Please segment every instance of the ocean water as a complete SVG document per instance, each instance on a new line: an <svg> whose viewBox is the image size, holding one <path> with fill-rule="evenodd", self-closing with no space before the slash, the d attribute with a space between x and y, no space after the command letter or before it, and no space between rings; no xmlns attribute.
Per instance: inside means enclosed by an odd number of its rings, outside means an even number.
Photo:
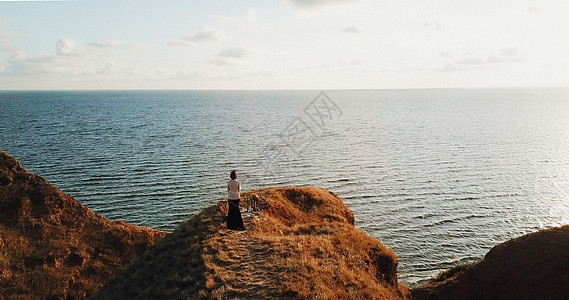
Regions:
<svg viewBox="0 0 569 300"><path fill-rule="evenodd" d="M111 219L167 230L225 196L225 186L230 170L236 169L244 189L272 186L313 185L329 189L342 197L356 217L356 225L395 251L399 258L399 277L404 283L415 284L455 264L480 259L495 245L528 232L569 223L569 88L516 89L396 90L302 91L190 91L0 92L0 149L17 158L29 170L44 177L83 204Z"/></svg>

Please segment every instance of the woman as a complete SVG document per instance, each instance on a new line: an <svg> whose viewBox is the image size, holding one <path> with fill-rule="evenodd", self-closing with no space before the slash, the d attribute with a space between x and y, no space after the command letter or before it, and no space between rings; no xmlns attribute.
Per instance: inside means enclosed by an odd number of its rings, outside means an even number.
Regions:
<svg viewBox="0 0 569 300"><path fill-rule="evenodd" d="M237 178L236 171L232 171L230 174L230 179L227 184L228 196L228 204L229 206L227 220L227 228L234 230L245 230L242 218L239 207L240 197L240 183L235 179Z"/></svg>

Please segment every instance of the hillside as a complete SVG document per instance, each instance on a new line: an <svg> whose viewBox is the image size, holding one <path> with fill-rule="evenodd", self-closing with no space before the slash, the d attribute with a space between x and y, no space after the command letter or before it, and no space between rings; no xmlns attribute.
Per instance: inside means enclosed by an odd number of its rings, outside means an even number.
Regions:
<svg viewBox="0 0 569 300"><path fill-rule="evenodd" d="M19 162L5 153L0 151L0 294L2 298L19 299L78 299L87 297L98 290L115 275L117 271L125 268L135 257L139 256L167 234L160 231L128 224L124 222L113 222L91 211L57 188L51 185L43 178L30 173L21 166Z"/></svg>
<svg viewBox="0 0 569 300"><path fill-rule="evenodd" d="M394 253L378 241L354 227L352 214L338 196L324 189L312 187L285 187L260 189L242 194L243 199L249 198L252 193L257 193L262 200L262 211L245 215L246 231L228 231L223 222L227 207L226 201L208 208L192 219L181 224L173 233L162 240L109 283L94 299L133 299L137 298L158 299L197 299L201 298L234 299L273 299L277 298L300 299L404 299L408 293L407 287L397 281L397 259Z"/></svg>
<svg viewBox="0 0 569 300"><path fill-rule="evenodd" d="M529 234L498 245L489 251L483 260L466 270L442 282L434 282L428 283L413 291L413 298L418 300L429 299L567 299L569 292L569 225L553 228Z"/></svg>
<svg viewBox="0 0 569 300"><path fill-rule="evenodd" d="M246 231L232 231L225 228L224 217L227 213L227 202L222 201L179 225L171 234L118 221L113 222L89 210L42 178L27 171L12 157L0 151L0 298L19 299L126 299L383 299L566 299L569 291L569 225L540 231L520 237L496 246L481 261L443 281L428 283L411 291L397 280L397 259L394 253L378 241L354 227L354 216L340 198L330 191L314 187L275 187L243 192L242 199L249 199L254 192L262 198L262 211L244 213Z"/></svg>

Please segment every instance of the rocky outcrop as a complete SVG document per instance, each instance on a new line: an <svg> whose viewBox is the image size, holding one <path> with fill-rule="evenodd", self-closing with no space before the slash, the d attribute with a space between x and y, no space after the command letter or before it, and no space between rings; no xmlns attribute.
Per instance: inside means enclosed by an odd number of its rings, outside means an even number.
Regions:
<svg viewBox="0 0 569 300"><path fill-rule="evenodd" d="M0 296L13 299L78 299L85 298L96 292L120 270L125 268L135 258L141 255L155 243L168 233L147 228L131 225L121 221L113 222L91 211L39 176L32 174L23 168L18 161L4 152L0 152Z"/></svg>
<svg viewBox="0 0 569 300"><path fill-rule="evenodd" d="M428 283L413 291L413 299L555 299L567 299L569 292L569 225L540 231L523 236L498 245L489 251L483 260L466 270L442 282Z"/></svg>
<svg viewBox="0 0 569 300"><path fill-rule="evenodd" d="M245 217L246 231L230 231L225 227L224 218L227 212L227 203L222 201L217 205L205 209L197 216L180 224L172 234L147 228L134 226L121 221L113 222L91 211L42 178L27 171L15 159L0 151L0 296L12 299L83 299L94 295L94 299L185 298L330 298L403 299L408 293L408 288L397 281L397 259L394 253L375 239L355 228L353 215L337 195L323 189L310 187L269 188L243 193L244 200L256 192L261 197L263 210Z"/></svg>
<svg viewBox="0 0 569 300"><path fill-rule="evenodd" d="M379 242L355 227L353 215L340 198L330 191L313 187L279 187L260 189L242 193L242 199L249 199L255 192L261 199L262 211L245 214L246 231L232 231L225 228L224 217L227 213L227 203L222 201L181 224L171 234L118 221L113 222L89 210L44 179L25 170L14 158L0 151L0 298L19 299L83 299L91 296L95 299L207 299L211 298L226 299L403 299L407 298L420 299L566 299L569 291L569 226L549 229L526 235L496 246L478 263L441 282L430 282L410 292L397 278L397 259L394 253Z"/></svg>
<svg viewBox="0 0 569 300"><path fill-rule="evenodd" d="M330 191L313 187L280 187L261 189L243 193L241 199L247 199L255 192L262 200L262 211L245 215L246 231L232 231L225 228L224 220L227 210L226 201L208 208L192 219L181 224L172 234L161 241L108 284L94 299L117 297L122 299L151 298L170 299L174 298L191 299L209 298L232 299L402 299L408 296L408 288L397 280L397 259L394 253L378 241L354 227L354 217L340 198Z"/></svg>

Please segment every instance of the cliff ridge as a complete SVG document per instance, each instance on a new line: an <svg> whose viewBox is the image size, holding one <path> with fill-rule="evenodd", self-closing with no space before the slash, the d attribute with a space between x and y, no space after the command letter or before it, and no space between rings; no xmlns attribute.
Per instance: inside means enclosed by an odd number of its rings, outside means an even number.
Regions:
<svg viewBox="0 0 569 300"><path fill-rule="evenodd" d="M375 239L354 227L354 216L338 196L322 188L310 187L274 187L242 192L242 199L247 199L254 193L258 194L262 202L260 212L244 214L246 231L229 231L223 222L227 211L227 202L221 201L218 205L207 208L192 219L183 223L170 235L161 241L106 286L94 299L105 299L112 296L126 298L239 299L273 299L277 298L298 299L405 299L408 295L409 289L397 280L397 259L394 253Z"/></svg>
<svg viewBox="0 0 569 300"><path fill-rule="evenodd" d="M13 299L78 299L85 298L95 293L107 282L113 278L117 271L123 269L135 258L139 256L168 233L157 230L131 225L121 221L113 222L85 207L42 178L25 170L16 159L0 151L0 295Z"/></svg>

